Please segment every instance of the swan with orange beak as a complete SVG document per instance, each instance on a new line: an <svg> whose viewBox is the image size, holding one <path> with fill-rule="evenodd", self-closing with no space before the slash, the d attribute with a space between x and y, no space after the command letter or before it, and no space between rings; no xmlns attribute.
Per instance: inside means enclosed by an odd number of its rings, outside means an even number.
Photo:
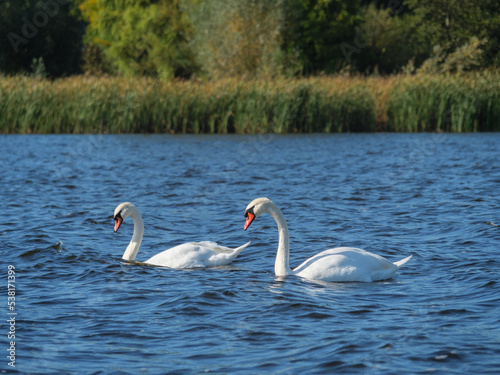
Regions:
<svg viewBox="0 0 500 375"><path fill-rule="evenodd" d="M397 262L393 263L380 256L361 249L349 247L342 247L326 250L306 260L296 268L292 270L289 265L289 255L290 251L288 227L283 214L276 204L267 198L257 198L248 205L244 214L246 219L243 230L247 230L256 218L265 213L269 213L277 223L279 235L279 242L275 264L275 276L281 276L296 275L307 279L334 282L369 282L388 279L392 278L400 267L411 259L411 255Z"/></svg>

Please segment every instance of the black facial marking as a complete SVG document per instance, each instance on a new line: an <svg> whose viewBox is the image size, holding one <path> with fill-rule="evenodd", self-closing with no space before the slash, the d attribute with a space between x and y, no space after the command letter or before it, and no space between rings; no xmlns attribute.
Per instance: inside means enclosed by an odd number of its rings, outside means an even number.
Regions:
<svg viewBox="0 0 500 375"><path fill-rule="evenodd" d="M244 214L244 217L247 217L248 215L248 213L250 213L255 216L254 211L254 207L256 206L252 206L252 207L246 210Z"/></svg>
<svg viewBox="0 0 500 375"><path fill-rule="evenodd" d="M115 219L119 218L123 219L121 215L122 211L119 211L121 212L117 212L119 213L115 215L114 219L117 220Z"/></svg>

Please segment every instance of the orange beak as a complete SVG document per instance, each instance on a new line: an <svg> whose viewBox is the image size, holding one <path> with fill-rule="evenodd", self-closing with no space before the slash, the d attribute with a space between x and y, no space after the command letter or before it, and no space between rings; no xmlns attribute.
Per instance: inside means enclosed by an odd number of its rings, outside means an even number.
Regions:
<svg viewBox="0 0 500 375"><path fill-rule="evenodd" d="M246 221L244 226L244 230L248 230L247 229L253 221L255 219L255 215L249 212L248 212L246 216Z"/></svg>
<svg viewBox="0 0 500 375"><path fill-rule="evenodd" d="M115 219L114 233L115 232L117 232L123 221L124 220L120 217L118 215Z"/></svg>

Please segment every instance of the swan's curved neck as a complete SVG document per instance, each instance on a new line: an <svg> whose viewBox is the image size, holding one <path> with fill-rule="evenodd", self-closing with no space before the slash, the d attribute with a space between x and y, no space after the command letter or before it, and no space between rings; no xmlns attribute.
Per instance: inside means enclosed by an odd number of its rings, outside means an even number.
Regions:
<svg viewBox="0 0 500 375"><path fill-rule="evenodd" d="M289 263L289 236L288 227L286 221L282 212L276 205L273 204L268 207L268 213L273 217L277 224L279 233L279 244L276 257L275 266L275 276L284 276L293 274L290 268Z"/></svg>
<svg viewBox="0 0 500 375"><path fill-rule="evenodd" d="M133 236L122 258L125 260L129 260L131 261L135 260L135 258L139 250L143 237L144 230L144 226L142 218L138 210L134 210L134 212L129 216L133 219L134 225L134 231Z"/></svg>

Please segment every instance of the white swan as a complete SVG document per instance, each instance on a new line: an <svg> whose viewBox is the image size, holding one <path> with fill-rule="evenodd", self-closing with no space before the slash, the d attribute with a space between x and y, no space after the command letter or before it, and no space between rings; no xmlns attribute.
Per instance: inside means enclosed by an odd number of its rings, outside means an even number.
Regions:
<svg viewBox="0 0 500 375"><path fill-rule="evenodd" d="M172 268L185 268L206 267L226 265L232 262L250 242L247 243L235 249L219 246L216 242L204 241L200 242L185 243L166 250L152 257L144 262L152 265L165 266ZM123 221L130 216L134 222L134 231L133 236L122 258L126 260L134 261L138 252L143 238L144 227L142 218L137 208L131 202L125 202L117 206L114 213L114 222L115 220L114 232L117 232Z"/></svg>
<svg viewBox="0 0 500 375"><path fill-rule="evenodd" d="M380 256L361 249L346 247L342 247L326 250L310 258L293 270L289 267L289 234L286 221L280 209L268 198L257 198L248 205L245 211L246 220L244 230L248 228L255 218L266 212L270 214L277 223L279 234L279 244L275 264L275 276L296 275L307 279L336 282L353 281L368 282L387 279L391 278L401 266L405 264L412 256L406 258L398 262L392 263Z"/></svg>

